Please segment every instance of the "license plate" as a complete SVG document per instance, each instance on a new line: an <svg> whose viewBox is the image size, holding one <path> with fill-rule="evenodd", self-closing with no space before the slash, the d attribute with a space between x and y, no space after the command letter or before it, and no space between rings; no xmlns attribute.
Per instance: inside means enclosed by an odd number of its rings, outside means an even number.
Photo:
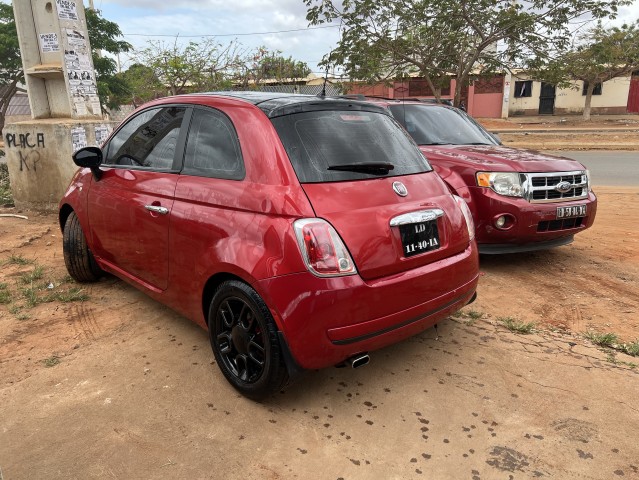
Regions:
<svg viewBox="0 0 639 480"><path fill-rule="evenodd" d="M556 216L557 219L569 218L578 217L582 217L586 215L587 207L586 205L576 205L578 206L573 206L557 207L557 211Z"/></svg>
<svg viewBox="0 0 639 480"><path fill-rule="evenodd" d="M438 249L440 247L437 223L436 219L431 221L402 225L399 226L400 233L403 249L404 256L408 257L429 251Z"/></svg>

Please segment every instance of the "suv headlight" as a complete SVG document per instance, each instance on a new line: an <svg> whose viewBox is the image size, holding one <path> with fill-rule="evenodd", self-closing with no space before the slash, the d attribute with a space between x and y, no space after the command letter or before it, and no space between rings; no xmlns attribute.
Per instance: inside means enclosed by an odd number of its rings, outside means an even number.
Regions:
<svg viewBox="0 0 639 480"><path fill-rule="evenodd" d="M490 188L497 193L501 195L515 197L523 197L524 190L518 173L514 172L479 172L476 174L477 186Z"/></svg>

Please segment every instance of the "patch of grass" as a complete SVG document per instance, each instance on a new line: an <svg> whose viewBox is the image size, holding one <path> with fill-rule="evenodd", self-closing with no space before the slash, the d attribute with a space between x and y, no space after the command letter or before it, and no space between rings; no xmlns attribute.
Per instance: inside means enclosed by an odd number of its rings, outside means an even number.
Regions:
<svg viewBox="0 0 639 480"><path fill-rule="evenodd" d="M8 170L8 166L4 163L0 165L0 205L13 205L13 200L10 185ZM4 156L4 152L0 151L3 154L0 156Z"/></svg>
<svg viewBox="0 0 639 480"><path fill-rule="evenodd" d="M89 296L83 289L78 287L68 276L58 281L51 281L46 278L51 276L44 267L26 259L21 256L13 256L4 263L25 264L33 264L31 271L24 273L16 280L17 292L11 290L7 283L0 283L0 304L9 304L9 312L19 320L25 320L32 317L24 310L33 308L43 303L58 302L66 303L73 302L82 302L88 300Z"/></svg>
<svg viewBox="0 0 639 480"><path fill-rule="evenodd" d="M59 280L60 284L71 283L75 283L74 279L69 275L67 274L66 276Z"/></svg>
<svg viewBox="0 0 639 480"><path fill-rule="evenodd" d="M5 283L0 283L0 304L7 304L11 303L12 299L12 297L11 293L8 289L8 285Z"/></svg>
<svg viewBox="0 0 639 480"><path fill-rule="evenodd" d="M35 261L28 259L24 258L22 255L18 254L19 255L11 254L5 262L5 264L14 265L19 265L24 266L35 263L33 262Z"/></svg>
<svg viewBox="0 0 639 480"><path fill-rule="evenodd" d="M621 345L621 350L628 355L632 356L639 357L639 340L630 343L626 343Z"/></svg>
<svg viewBox="0 0 639 480"><path fill-rule="evenodd" d="M618 343L618 336L613 333L608 333L602 334L595 332L590 331L590 332L585 333L585 338L586 338L596 345L603 347L612 347Z"/></svg>
<svg viewBox="0 0 639 480"><path fill-rule="evenodd" d="M466 325L472 325L479 319L483 317L484 313L474 310L470 310L468 311L460 311L456 312L453 316L454 318L467 319L462 321Z"/></svg>
<svg viewBox="0 0 639 480"><path fill-rule="evenodd" d="M89 299L89 295L84 292L82 288L75 287L65 291L56 292L50 296L51 301L55 300L66 303L70 302L85 301Z"/></svg>
<svg viewBox="0 0 639 480"><path fill-rule="evenodd" d="M35 281L42 279L44 275L44 267L36 264L31 272L24 273L20 278L20 282L26 285L31 284Z"/></svg>
<svg viewBox="0 0 639 480"><path fill-rule="evenodd" d="M55 355L43 360L45 367L52 367L60 363L60 359L56 356Z"/></svg>
<svg viewBox="0 0 639 480"><path fill-rule="evenodd" d="M507 328L511 331L515 333L526 334L531 334L534 330L535 324L532 322L527 323L525 322L521 322L511 317L498 317L497 320L503 324Z"/></svg>
<svg viewBox="0 0 639 480"><path fill-rule="evenodd" d="M25 307L32 308L45 301L45 300L38 295L38 288L32 285L33 286L23 288L21 291L22 295L25 301Z"/></svg>

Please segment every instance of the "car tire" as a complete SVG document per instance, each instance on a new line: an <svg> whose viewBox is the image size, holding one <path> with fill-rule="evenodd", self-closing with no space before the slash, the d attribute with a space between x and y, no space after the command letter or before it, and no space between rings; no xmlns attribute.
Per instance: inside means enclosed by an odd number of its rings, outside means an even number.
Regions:
<svg viewBox="0 0 639 480"><path fill-rule="evenodd" d="M63 232L63 251L66 267L71 277L80 282L96 282L104 273L95 260L92 253L88 247L85 236L77 216L75 212L71 212L66 221Z"/></svg>
<svg viewBox="0 0 639 480"><path fill-rule="evenodd" d="M243 395L254 400L261 400L281 390L287 382L288 374L284 361L275 323L266 304L255 290L243 282L232 280L223 282L216 290L211 303L208 316L209 336L212 348L220 370L233 387Z"/></svg>

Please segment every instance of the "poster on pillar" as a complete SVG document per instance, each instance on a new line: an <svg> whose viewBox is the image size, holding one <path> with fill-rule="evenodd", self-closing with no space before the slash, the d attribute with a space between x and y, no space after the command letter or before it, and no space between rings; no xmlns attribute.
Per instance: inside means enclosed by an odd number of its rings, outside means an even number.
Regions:
<svg viewBox="0 0 639 480"><path fill-rule="evenodd" d="M56 0L56 3L58 11L58 16L60 20L78 20L77 10L77 6L75 1L63 0Z"/></svg>
<svg viewBox="0 0 639 480"><path fill-rule="evenodd" d="M72 150L74 153L80 149L88 146L86 130L84 127L75 127L71 129L72 145Z"/></svg>
<svg viewBox="0 0 639 480"><path fill-rule="evenodd" d="M54 52L58 52L60 50L58 37L56 33L41 33L39 35L41 51L44 53Z"/></svg>
<svg viewBox="0 0 639 480"><path fill-rule="evenodd" d="M87 29L84 15L79 15L84 7L82 3L69 0L56 0L61 29L61 40L64 50L64 67L69 95L71 100L72 114L73 118L93 118L102 116L102 111L98 93L96 79L92 61Z"/></svg>

